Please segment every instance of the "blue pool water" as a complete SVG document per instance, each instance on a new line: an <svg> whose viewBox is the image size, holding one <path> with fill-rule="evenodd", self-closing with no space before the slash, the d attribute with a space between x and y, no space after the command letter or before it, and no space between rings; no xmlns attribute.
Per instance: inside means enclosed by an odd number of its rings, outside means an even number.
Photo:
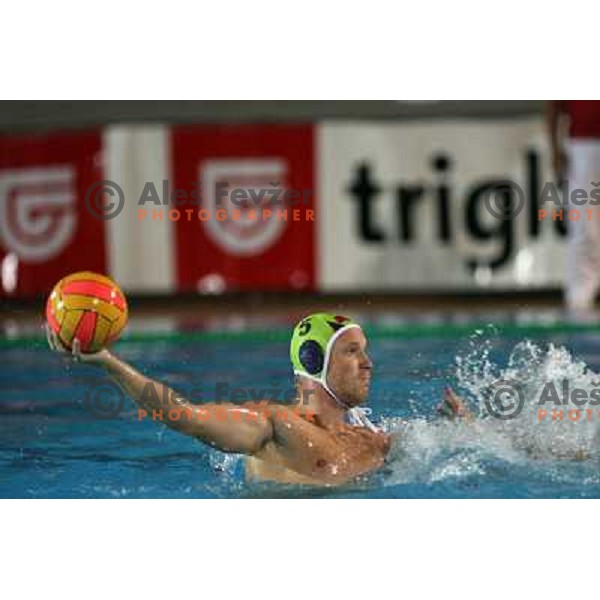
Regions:
<svg viewBox="0 0 600 600"><path fill-rule="evenodd" d="M94 367L69 364L47 350L41 342L6 345L0 349L0 496L15 498L219 498L240 497L421 498L491 498L600 497L600 467L596 447L598 416L588 422L536 422L533 408L534 392L548 377L592 390L600 365L596 332L533 336L499 335L491 329L473 331L468 334L410 339L397 336L374 336L369 345L375 368L370 404L375 419L397 435L388 465L380 471L341 488L307 488L270 483L248 484L243 479L243 458L221 453L147 419L139 420L135 405L128 399L121 414L111 419L97 419L85 408L86 390L109 379ZM266 336L253 339L162 339L119 343L114 351L146 373L184 391L193 386L206 401L212 399L216 380L234 386L273 390L291 385L287 343L280 337L272 341ZM465 394L474 410L481 410L483 388L501 376L520 382L528 398L522 414L509 422L486 418L473 425L449 422L437 417L434 409L447 383ZM577 460L583 450L586 460Z"/></svg>

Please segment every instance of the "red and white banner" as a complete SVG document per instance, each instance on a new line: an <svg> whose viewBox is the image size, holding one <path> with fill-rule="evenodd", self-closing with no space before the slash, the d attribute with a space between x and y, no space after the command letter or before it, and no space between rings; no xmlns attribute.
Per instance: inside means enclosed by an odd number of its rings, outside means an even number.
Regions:
<svg viewBox="0 0 600 600"><path fill-rule="evenodd" d="M314 290L315 274L315 249L314 178L313 168L314 158L313 125L237 125L220 126L175 127L171 132L172 186L191 195L194 189L199 200L197 205L187 205L180 210L182 216L174 223L176 230L176 257L178 289L184 291L213 292L239 290ZM294 205L286 207L283 202L286 197L295 199ZM236 203L236 194L245 199ZM184 218L186 208L191 218Z"/></svg>
<svg viewBox="0 0 600 600"><path fill-rule="evenodd" d="M166 294L176 292L217 293L240 290L274 291L441 290L544 288L562 284L564 235L563 223L538 220L539 196L550 176L545 132L540 117L507 121L479 120L391 123L347 123L171 126L119 124L100 131L0 138L0 294L23 296L45 294L60 277L77 270L108 271L127 292ZM93 183L106 179L122 187L124 203L116 216L104 220L85 210L85 193ZM486 208L486 191L510 179L521 191L523 203L513 217L498 220Z"/></svg>
<svg viewBox="0 0 600 600"><path fill-rule="evenodd" d="M78 270L105 271L105 247L104 222L93 217L85 208L85 192L93 182L102 179L101 162L101 134L97 130L81 133L56 133L41 135L0 136L0 296L18 296L23 297L46 293L63 276Z"/></svg>

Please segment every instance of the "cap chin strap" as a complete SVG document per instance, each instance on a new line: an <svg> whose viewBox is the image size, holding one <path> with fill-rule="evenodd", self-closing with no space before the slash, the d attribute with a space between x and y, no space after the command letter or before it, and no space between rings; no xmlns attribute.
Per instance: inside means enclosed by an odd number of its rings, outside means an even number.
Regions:
<svg viewBox="0 0 600 600"><path fill-rule="evenodd" d="M340 335L349 329L354 328L362 329L358 324L350 324L337 330L329 340L326 348L323 366L320 377L309 374L303 371L295 370L294 373L308 378L320 384L336 402L340 406L345 410L349 421L351 425L366 427L373 431L380 431L369 419L367 415L372 414L372 409L360 407L353 407L342 401L332 390L328 385L326 380L331 351L335 342Z"/></svg>

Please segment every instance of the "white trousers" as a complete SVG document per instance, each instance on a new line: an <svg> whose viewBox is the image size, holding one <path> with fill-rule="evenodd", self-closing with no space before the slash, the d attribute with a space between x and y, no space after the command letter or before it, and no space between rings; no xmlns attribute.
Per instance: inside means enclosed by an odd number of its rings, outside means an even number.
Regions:
<svg viewBox="0 0 600 600"><path fill-rule="evenodd" d="M600 217L600 204L592 205L589 199L590 192L595 189L592 182L600 183L600 140L570 139L568 145L568 165L569 197L566 202L567 209L578 209L581 215L578 221L567 219L568 235L567 243L565 301L568 309L574 312L587 311L593 308L596 295L600 286ZM588 197L588 203L575 205L569 196L577 188L586 190ZM593 208L590 219L585 212Z"/></svg>

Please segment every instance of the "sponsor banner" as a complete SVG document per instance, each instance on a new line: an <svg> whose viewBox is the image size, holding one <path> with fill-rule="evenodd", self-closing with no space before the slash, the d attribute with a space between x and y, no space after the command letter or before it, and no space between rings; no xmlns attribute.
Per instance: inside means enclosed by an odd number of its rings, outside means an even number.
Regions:
<svg viewBox="0 0 600 600"><path fill-rule="evenodd" d="M424 123L332 123L319 126L317 136L319 217L317 221L320 255L318 288L323 291L335 291L365 289L386 291L491 288L497 289L555 287L562 284L565 222L549 218L539 221L537 209L545 182L550 182L549 160L542 150L547 146L542 119L527 118L520 120L459 120ZM489 209L490 190L501 191L508 180L517 184L502 192L507 206L521 206L510 218L500 218Z"/></svg>
<svg viewBox="0 0 600 600"><path fill-rule="evenodd" d="M315 272L315 223L318 219L315 209L313 168L313 125L237 125L220 126L175 127L172 131L171 146L173 186L178 190L179 200L173 203L167 217L174 222L178 289L183 291L213 292L244 290L314 290Z"/></svg>
<svg viewBox="0 0 600 600"><path fill-rule="evenodd" d="M37 135L0 136L0 294L26 297L47 292L58 279L73 271L88 270L111 274L129 292L197 291L203 293L242 290L394 291L544 288L562 286L565 222L538 218L539 197L550 177L546 138L542 119L526 118L519 120L442 120L425 123L326 123L314 125L150 126L115 126L99 131ZM497 219L486 204L486 189L509 179L522 190L522 208L509 219ZM114 183L122 189L125 203L114 216L98 215L86 203L86 193L99 183ZM115 203L115 196L106 198L109 207Z"/></svg>
<svg viewBox="0 0 600 600"><path fill-rule="evenodd" d="M101 160L101 134L96 131L37 135L0 136L0 296L31 296L46 292L63 276L78 270L105 272L105 246L103 222L93 217L85 207L85 193L93 182L102 179Z"/></svg>

